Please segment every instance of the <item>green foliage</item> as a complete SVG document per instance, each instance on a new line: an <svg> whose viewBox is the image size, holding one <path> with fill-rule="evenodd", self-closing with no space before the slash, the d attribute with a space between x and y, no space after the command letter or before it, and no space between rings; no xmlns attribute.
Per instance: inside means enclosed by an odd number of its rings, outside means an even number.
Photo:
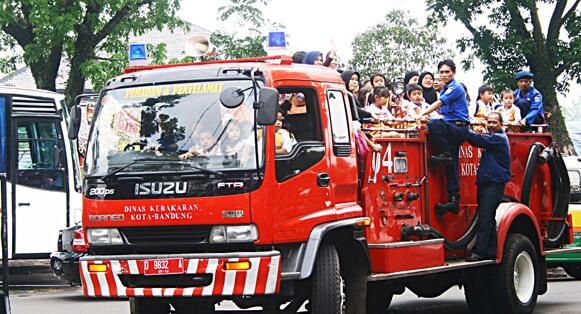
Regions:
<svg viewBox="0 0 581 314"><path fill-rule="evenodd" d="M263 14L258 5L267 5L271 0L230 0L230 5L223 6L218 9L219 15L218 19L222 22L236 20L237 29L246 31L243 33L228 33L223 31L219 31L212 34L210 40L218 49L220 58L229 59L255 57L268 55L264 48L267 38L265 30L266 26L270 27L275 25L268 20L264 18Z"/></svg>
<svg viewBox="0 0 581 314"><path fill-rule="evenodd" d="M211 35L211 41L218 49L221 53L221 57L228 59L244 58L251 57L266 56L267 54L264 48L264 43L266 39L264 35L257 33L253 36L248 36L237 38L232 35L220 32L216 32Z"/></svg>
<svg viewBox="0 0 581 314"><path fill-rule="evenodd" d="M390 78L404 75L406 71L428 69L434 67L437 62L444 58L452 58L454 53L446 47L446 39L437 34L437 29L422 25L415 19L411 17L411 13L399 10L393 10L388 13L383 22L356 36L352 44L353 57L350 61L350 66L360 71L363 77L369 76L373 71L379 70Z"/></svg>
<svg viewBox="0 0 581 314"><path fill-rule="evenodd" d="M232 17L236 17L240 18L251 25L257 28L261 26L265 23L265 20L260 9L256 7L257 3L264 5L267 5L271 0L230 0L231 3L229 5L220 7L218 10L220 20L223 21L229 20Z"/></svg>
<svg viewBox="0 0 581 314"><path fill-rule="evenodd" d="M426 0L429 9L437 22L445 24L450 17L462 23L471 35L462 39L457 43L461 51L472 53L471 57L480 59L487 65L485 69L485 80L499 88L503 86L515 86L514 74L522 68L528 68L535 73L535 86L544 96L544 110L552 113L549 130L567 155L575 152L566 129L562 113L556 96L557 91L567 92L571 80L581 83L581 14L578 8L581 1L557 0L497 0L493 1L477 0ZM538 11L549 7L553 10L550 15L542 15L550 17L544 25ZM488 21L482 25L478 21ZM470 66L471 62L467 62L464 66Z"/></svg>
<svg viewBox="0 0 581 314"><path fill-rule="evenodd" d="M507 0L486 1L480 0L427 0L428 8L437 21L445 24L451 17L465 25L471 35L458 41L458 46L462 52L472 51L471 57L481 59L487 66L485 70L485 80L497 86L514 86L514 73L527 66L545 80L541 84L546 89L556 89L565 93L572 78L581 84L581 16L577 7L580 1L575 1L572 6L565 0L547 0L539 1ZM538 14L541 5L545 6L550 3L555 7L547 26L542 24ZM489 21L483 25L479 25L476 21ZM469 67L472 63L467 59L464 65Z"/></svg>

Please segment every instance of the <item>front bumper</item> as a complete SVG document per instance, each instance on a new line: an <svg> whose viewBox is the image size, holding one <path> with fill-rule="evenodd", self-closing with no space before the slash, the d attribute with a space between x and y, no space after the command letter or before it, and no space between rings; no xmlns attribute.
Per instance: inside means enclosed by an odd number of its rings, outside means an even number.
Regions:
<svg viewBox="0 0 581 314"><path fill-rule="evenodd" d="M85 256L80 259L80 274L84 295L92 297L174 297L207 297L267 295L278 293L280 288L281 268L281 257L278 251L266 252L200 254L150 255L102 256ZM146 275L144 270L145 260L170 259L183 258L183 273L168 275ZM225 262L250 262L250 270L225 270ZM108 269L104 272L90 272L88 266L92 264L106 264Z"/></svg>
<svg viewBox="0 0 581 314"><path fill-rule="evenodd" d="M79 259L86 253L68 252L53 252L50 256L50 265L54 275L60 279L67 281L71 285L78 286L82 285L81 284L79 269Z"/></svg>

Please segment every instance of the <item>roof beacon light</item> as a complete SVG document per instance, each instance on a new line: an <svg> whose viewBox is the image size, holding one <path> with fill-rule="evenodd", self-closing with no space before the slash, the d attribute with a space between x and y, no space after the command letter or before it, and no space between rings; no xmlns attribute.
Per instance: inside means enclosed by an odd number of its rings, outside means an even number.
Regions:
<svg viewBox="0 0 581 314"><path fill-rule="evenodd" d="M144 43L131 43L129 46L129 65L131 66L148 65L148 54L147 45Z"/></svg>

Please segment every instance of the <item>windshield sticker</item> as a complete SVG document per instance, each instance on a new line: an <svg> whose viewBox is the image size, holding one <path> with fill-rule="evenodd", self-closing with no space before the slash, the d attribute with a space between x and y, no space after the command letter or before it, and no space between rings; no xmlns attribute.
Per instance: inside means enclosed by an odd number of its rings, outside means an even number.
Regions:
<svg viewBox="0 0 581 314"><path fill-rule="evenodd" d="M218 94L224 89L224 82L213 82L211 83L195 83L181 84L166 86L154 86L135 88L127 89L124 98L128 99L150 97L168 96L175 95L204 94Z"/></svg>

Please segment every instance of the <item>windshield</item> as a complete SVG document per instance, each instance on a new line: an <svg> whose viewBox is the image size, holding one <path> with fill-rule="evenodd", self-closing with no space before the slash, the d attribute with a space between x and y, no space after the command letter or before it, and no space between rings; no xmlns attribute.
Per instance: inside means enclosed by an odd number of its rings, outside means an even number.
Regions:
<svg viewBox="0 0 581 314"><path fill-rule="evenodd" d="M86 170L88 176L97 176L106 174L124 167L123 172L198 171L202 168L213 170L232 170L255 169L257 164L252 103L254 98L251 80L238 80L236 81L218 81L172 84L135 87L108 91L102 97L93 121L94 125L87 147ZM219 98L221 91L230 86L235 86L245 90L245 100L239 108L229 109L221 105ZM262 132L259 132L259 164L261 164L263 148Z"/></svg>

